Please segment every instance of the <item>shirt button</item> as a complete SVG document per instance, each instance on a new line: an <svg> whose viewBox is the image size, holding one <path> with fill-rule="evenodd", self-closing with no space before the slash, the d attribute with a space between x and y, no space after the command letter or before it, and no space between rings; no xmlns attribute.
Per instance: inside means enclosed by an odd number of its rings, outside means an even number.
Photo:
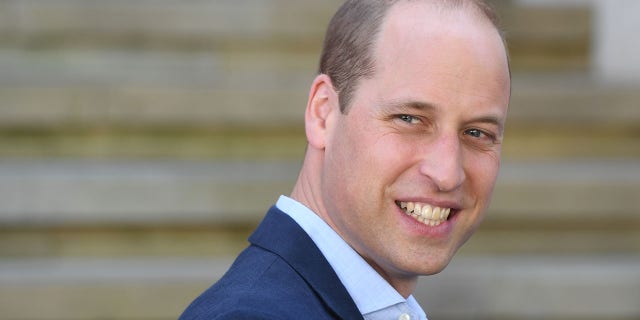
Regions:
<svg viewBox="0 0 640 320"><path fill-rule="evenodd" d="M398 318L398 320L411 320L411 316L409 314L405 313L401 314Z"/></svg>

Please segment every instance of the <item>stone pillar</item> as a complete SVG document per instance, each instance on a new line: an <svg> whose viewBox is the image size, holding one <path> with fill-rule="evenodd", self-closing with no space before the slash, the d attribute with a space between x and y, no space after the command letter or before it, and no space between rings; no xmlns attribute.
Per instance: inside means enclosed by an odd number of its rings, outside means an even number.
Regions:
<svg viewBox="0 0 640 320"><path fill-rule="evenodd" d="M640 84L640 0L603 0L601 1L593 1L594 14L593 47L592 57L594 72L598 79L611 84L629 83Z"/></svg>

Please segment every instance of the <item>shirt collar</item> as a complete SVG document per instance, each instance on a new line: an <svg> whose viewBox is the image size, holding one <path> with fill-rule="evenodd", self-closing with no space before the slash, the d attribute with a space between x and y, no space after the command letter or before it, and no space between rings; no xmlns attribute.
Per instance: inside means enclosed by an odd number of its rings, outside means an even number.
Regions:
<svg viewBox="0 0 640 320"><path fill-rule="evenodd" d="M406 303L418 312L424 314L416 300L411 296L406 300L383 278L320 217L304 205L286 196L281 196L276 204L279 209L294 219L316 244L336 273L362 314L371 313L401 303Z"/></svg>

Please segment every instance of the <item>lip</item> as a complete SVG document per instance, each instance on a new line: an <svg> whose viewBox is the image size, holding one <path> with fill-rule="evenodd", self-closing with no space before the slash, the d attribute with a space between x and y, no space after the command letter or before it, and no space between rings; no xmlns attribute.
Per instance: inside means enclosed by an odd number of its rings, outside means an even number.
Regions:
<svg viewBox="0 0 640 320"><path fill-rule="evenodd" d="M452 202L442 201L433 201L421 199L404 199L402 200L397 200L394 204L402 226L409 234L416 234L423 237L438 239L447 239L451 234L458 217L458 213L461 211L460 206ZM418 221L405 213L403 209L398 206L398 202L414 202L425 203L433 206L437 206L443 208L450 208L451 211L448 219L436 226L430 226Z"/></svg>

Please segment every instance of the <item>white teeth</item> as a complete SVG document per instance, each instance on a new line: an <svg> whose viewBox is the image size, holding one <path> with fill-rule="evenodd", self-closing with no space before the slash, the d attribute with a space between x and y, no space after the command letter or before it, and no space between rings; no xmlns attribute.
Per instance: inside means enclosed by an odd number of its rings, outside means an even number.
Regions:
<svg viewBox="0 0 640 320"><path fill-rule="evenodd" d="M427 219L432 219L432 214L433 210L431 206L429 205L424 205L422 210L421 215Z"/></svg>
<svg viewBox="0 0 640 320"><path fill-rule="evenodd" d="M439 218L440 220L444 220L447 219L450 213L451 208L447 208L444 210L442 210Z"/></svg>
<svg viewBox="0 0 640 320"><path fill-rule="evenodd" d="M408 215L412 216L417 220L427 225L432 226L437 226L441 224L447 220L452 209L448 208L434 207L428 204L421 203L407 202L400 202L399 205L405 212Z"/></svg>
<svg viewBox="0 0 640 320"><path fill-rule="evenodd" d="M412 202L410 202L406 204L407 213L408 212L413 212L415 207L415 204Z"/></svg>
<svg viewBox="0 0 640 320"><path fill-rule="evenodd" d="M431 218L432 219L441 219L439 218L440 216L441 208L437 207L433 210L433 212ZM444 210L443 208L442 210Z"/></svg>

